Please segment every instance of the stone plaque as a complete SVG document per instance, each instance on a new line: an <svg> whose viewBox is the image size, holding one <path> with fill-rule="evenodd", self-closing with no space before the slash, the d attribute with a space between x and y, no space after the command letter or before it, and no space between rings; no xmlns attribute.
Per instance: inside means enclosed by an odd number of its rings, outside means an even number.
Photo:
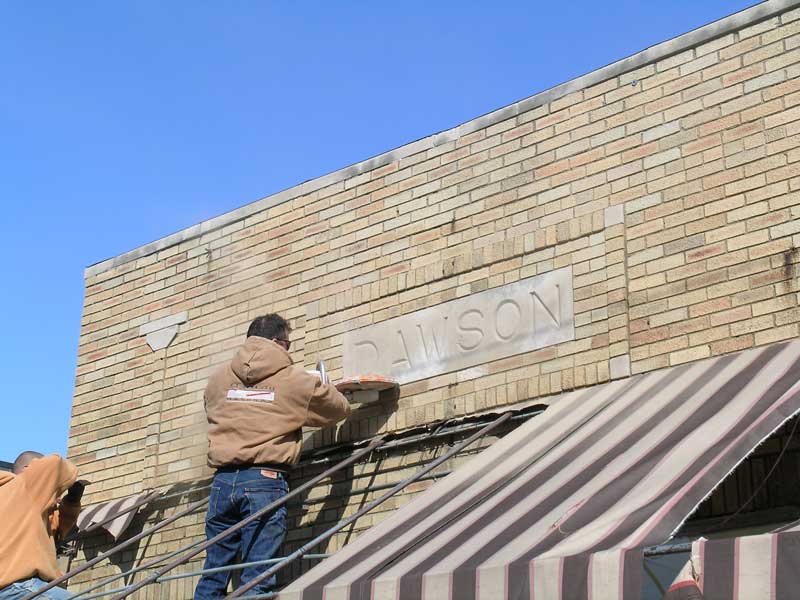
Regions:
<svg viewBox="0 0 800 600"><path fill-rule="evenodd" d="M344 377L366 374L387 375L405 383L477 365L574 339L574 320L572 274L571 266L458 299L346 333L344 339Z"/></svg>

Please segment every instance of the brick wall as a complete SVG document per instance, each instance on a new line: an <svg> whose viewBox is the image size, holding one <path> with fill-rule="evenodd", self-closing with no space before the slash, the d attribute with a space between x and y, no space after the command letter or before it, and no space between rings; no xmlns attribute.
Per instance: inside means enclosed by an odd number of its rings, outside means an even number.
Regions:
<svg viewBox="0 0 800 600"><path fill-rule="evenodd" d="M355 440L536 399L620 377L800 336L798 280L800 236L800 9L796 8L725 33L538 105L501 112L464 134L437 136L418 152L414 144L375 165L361 165L350 177L322 178L311 192L294 194L159 249L88 271L68 454L94 483L86 500L91 503L122 497L146 488L180 489L207 483L205 424L201 396L209 373L233 354L254 316L272 310L291 318L294 361L310 368L322 357L334 379L341 373L343 332L568 265L572 267L575 304L575 340L404 386L397 407L367 406L341 427L309 437L308 448ZM294 514L307 531L291 535L298 542L341 514L349 515L364 498L343 493L334 510L320 502ZM138 549L139 555L156 556L202 534L202 514L183 520ZM171 346L153 353L139 332L140 325L183 311L189 315ZM426 459L429 449L419 448L389 468L370 460L350 475L392 482ZM166 503L137 521L153 520L186 503L184 498ZM164 597L191 597L191 581L173 586ZM383 517L380 511L356 526L356 531ZM93 577L119 571L115 565L96 570ZM108 540L89 541L88 555ZM159 597L157 587L141 597ZM411 492L385 508L407 501Z"/></svg>

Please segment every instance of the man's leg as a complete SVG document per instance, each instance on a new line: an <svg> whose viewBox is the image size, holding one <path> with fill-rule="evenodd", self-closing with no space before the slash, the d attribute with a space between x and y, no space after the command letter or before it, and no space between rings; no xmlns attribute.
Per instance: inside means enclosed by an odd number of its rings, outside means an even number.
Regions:
<svg viewBox="0 0 800 600"><path fill-rule="evenodd" d="M48 583L38 578L32 578L16 582L0 590L0 600L19 600L25 597L31 593L45 586ZM43 600L65 600L71 597L72 594L63 588L55 587L38 596Z"/></svg>
<svg viewBox="0 0 800 600"><path fill-rule="evenodd" d="M233 488L232 484L235 479L236 473L219 473L215 476L209 499L206 517L206 538L210 539L239 521L240 517L236 503L232 501ZM208 569L231 565L235 562L240 542L240 536L238 532L207 548L204 569ZM195 590L194 600L215 600L224 597L227 588L230 572L221 572L201 576Z"/></svg>
<svg viewBox="0 0 800 600"><path fill-rule="evenodd" d="M242 532L242 562L248 562L267 560L277 556L286 533L286 505L247 525ZM268 478L260 475L259 471L252 470L249 481L244 484L245 500L242 510L251 514L288 494L288 487L285 480ZM265 565L243 569L241 582L242 586L268 569L272 565ZM257 594L271 592L277 582L274 576L260 584L248 593Z"/></svg>

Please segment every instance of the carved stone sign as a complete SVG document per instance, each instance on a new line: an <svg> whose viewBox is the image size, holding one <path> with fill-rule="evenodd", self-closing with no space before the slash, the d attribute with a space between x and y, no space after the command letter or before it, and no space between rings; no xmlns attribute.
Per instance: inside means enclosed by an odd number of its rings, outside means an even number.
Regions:
<svg viewBox="0 0 800 600"><path fill-rule="evenodd" d="M389 375L401 383L405 383L480 364L574 339L574 323L572 271L567 267L458 299L346 333L344 340L344 377L365 374Z"/></svg>

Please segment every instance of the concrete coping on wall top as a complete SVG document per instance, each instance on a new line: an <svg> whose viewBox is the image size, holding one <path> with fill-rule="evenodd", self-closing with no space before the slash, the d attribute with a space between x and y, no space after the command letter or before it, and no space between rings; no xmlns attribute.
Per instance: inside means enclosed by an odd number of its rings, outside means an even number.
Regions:
<svg viewBox="0 0 800 600"><path fill-rule="evenodd" d="M160 251L243 219L256 213L415 154L455 140L463 136L526 112L572 93L598 84L625 73L684 51L747 26L780 14L800 5L800 0L768 0L761 3L664 42L659 43L633 55L455 127L423 138L374 157L276 193L122 254L87 267L85 271L86 278Z"/></svg>

